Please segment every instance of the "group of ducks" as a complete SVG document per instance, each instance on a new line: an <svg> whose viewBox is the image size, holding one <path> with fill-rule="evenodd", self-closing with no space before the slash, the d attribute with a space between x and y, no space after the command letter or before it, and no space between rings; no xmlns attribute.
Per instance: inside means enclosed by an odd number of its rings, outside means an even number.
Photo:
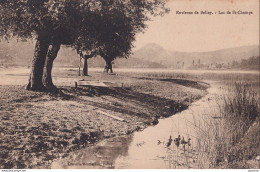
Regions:
<svg viewBox="0 0 260 172"><path fill-rule="evenodd" d="M166 145L167 147L171 146L172 142L173 141L174 143L177 147L177 148L181 145L183 145L184 151L185 149L185 147L186 145L191 146L191 141L190 143L191 139L192 138L188 138L187 142L184 138L183 136L181 140L181 136L179 134L178 137L173 140L172 137L170 135L170 137Z"/></svg>

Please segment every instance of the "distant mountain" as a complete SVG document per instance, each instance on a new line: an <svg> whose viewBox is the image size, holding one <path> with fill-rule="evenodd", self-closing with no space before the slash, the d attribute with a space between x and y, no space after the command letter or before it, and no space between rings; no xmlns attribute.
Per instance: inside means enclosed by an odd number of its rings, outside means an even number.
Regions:
<svg viewBox="0 0 260 172"><path fill-rule="evenodd" d="M154 43L151 43L134 52L133 56L129 59L134 58L151 62L155 62L167 67L171 68L175 68L183 65L187 67L192 65L192 63L196 64L198 63L208 65L216 63L231 63L234 61L240 61L243 59L247 59L253 56L258 56L259 54L259 46L255 45L251 46L246 46L233 48L223 49L215 51L205 52L178 52L166 50L160 46Z"/></svg>
<svg viewBox="0 0 260 172"><path fill-rule="evenodd" d="M235 61L239 62L243 59L248 59L254 56L259 56L259 46L255 45L251 46L247 46L225 49L215 51L207 52L182 52L170 51L165 49L159 45L155 43L150 43L139 49L135 51L133 55L127 59L116 59L113 66L116 68L189 68L193 64L195 65L199 63L205 66L216 63L221 64L231 64ZM0 65L14 65L27 66L31 65L31 63L34 51L35 42L18 42L14 40L8 43L4 42L0 42ZM55 66L68 66L77 67L79 64L79 55L75 51L70 48L62 47L54 63ZM99 57L95 57L88 60L89 67L104 67L105 63L103 59Z"/></svg>

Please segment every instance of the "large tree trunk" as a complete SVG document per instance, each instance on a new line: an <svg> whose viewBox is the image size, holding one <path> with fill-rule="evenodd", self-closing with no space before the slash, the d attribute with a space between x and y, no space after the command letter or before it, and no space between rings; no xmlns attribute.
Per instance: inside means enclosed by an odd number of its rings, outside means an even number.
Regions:
<svg viewBox="0 0 260 172"><path fill-rule="evenodd" d="M47 58L46 58L44 71L43 78L43 84L49 92L50 91L54 91L58 89L54 86L52 79L52 74L51 76L53 64L54 59L56 58L58 53L60 49L61 44L57 42L55 43L54 43L50 46L47 54Z"/></svg>
<svg viewBox="0 0 260 172"><path fill-rule="evenodd" d="M93 57L92 53L91 55L84 55L83 58L84 59L83 64L83 76L88 76L88 64L87 60Z"/></svg>
<svg viewBox="0 0 260 172"><path fill-rule="evenodd" d="M110 73L113 73L112 66L112 61L106 58L105 57L106 65L104 70L105 70L107 74L109 71L110 69Z"/></svg>
<svg viewBox="0 0 260 172"><path fill-rule="evenodd" d="M38 36L37 41L35 47L34 58L33 56L31 71L28 84L27 84L26 88L27 90L40 91L44 91L46 90L44 86L42 81L43 71L45 60L49 45L49 41L48 37L44 36Z"/></svg>
<svg viewBox="0 0 260 172"><path fill-rule="evenodd" d="M88 76L88 61L87 63L88 58L86 57L84 57L83 66L83 76Z"/></svg>
<svg viewBox="0 0 260 172"><path fill-rule="evenodd" d="M88 58L89 60L88 56L84 55L86 56L83 56L83 76L88 76Z"/></svg>
<svg viewBox="0 0 260 172"><path fill-rule="evenodd" d="M107 66L107 71L108 73L110 69L110 73L113 73L112 66L112 62L110 61L108 61Z"/></svg>

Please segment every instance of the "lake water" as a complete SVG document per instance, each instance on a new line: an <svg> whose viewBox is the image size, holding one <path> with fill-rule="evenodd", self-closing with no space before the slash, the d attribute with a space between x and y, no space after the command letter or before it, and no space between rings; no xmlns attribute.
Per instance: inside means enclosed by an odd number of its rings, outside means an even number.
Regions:
<svg viewBox="0 0 260 172"><path fill-rule="evenodd" d="M165 74L166 77L168 73L169 74L190 74L195 75L206 74L235 74L242 75L242 74L246 75L247 74L252 75L256 77L259 77L259 71L255 71L225 70L184 70L162 69L125 69L115 68L114 71L116 73L123 73L156 74ZM28 82L30 70L29 68L19 67L14 68L10 67L11 68L0 68L0 85L26 85ZM68 68L54 67L53 70L54 71L53 78L54 84L61 85L75 86L74 85L74 83L78 81L80 77L77 76L78 72L77 73L78 68ZM89 69L89 73L91 76L91 72L98 72L102 73L104 69L98 68L91 68ZM75 71L75 76L71 77L72 76L66 76L67 71L73 71L73 74ZM54 73L56 72L60 73L59 74L63 73L63 77L58 75Z"/></svg>

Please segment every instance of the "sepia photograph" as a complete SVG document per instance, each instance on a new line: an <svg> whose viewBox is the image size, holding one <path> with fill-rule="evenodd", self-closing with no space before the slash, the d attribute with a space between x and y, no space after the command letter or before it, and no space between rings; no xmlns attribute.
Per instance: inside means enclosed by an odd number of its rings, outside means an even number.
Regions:
<svg viewBox="0 0 260 172"><path fill-rule="evenodd" d="M54 171L67 169L71 170L86 169L129 169L133 170L156 169L188 169L192 170L209 169L213 170L242 169L247 171L258 172L260 168L260 87L259 0L46 0L0 0L0 172L10 172L19 169L23 171L46 169Z"/></svg>

